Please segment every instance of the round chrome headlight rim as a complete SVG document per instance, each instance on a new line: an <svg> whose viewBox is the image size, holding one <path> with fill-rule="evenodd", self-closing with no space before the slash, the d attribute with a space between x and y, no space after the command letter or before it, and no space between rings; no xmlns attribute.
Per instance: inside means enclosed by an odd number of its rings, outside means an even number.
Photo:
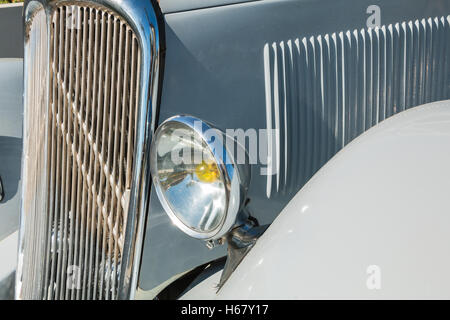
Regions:
<svg viewBox="0 0 450 320"><path fill-rule="evenodd" d="M174 225L191 237L203 240L207 240L218 239L224 236L236 223L240 207L242 203L244 195L242 193L242 178L233 157L227 150L225 140L225 135L223 132L204 121L195 117L186 115L178 115L167 119L159 125L153 136L150 151L150 168L154 187L161 204L167 214ZM159 180L157 158L157 150L159 134L168 126L176 123L181 124L194 131L206 144L213 156L225 187L225 213L220 222L212 231L206 232L196 230L185 224L177 215L165 195ZM209 130L214 130L223 140L222 144L223 148L221 153L214 152L214 147L204 134Z"/></svg>

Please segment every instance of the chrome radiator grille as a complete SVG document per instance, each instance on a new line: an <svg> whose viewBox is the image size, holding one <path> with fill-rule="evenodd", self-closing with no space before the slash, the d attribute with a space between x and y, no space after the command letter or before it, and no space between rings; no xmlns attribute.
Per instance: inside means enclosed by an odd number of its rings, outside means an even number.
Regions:
<svg viewBox="0 0 450 320"><path fill-rule="evenodd" d="M421 104L450 98L450 16L446 16L399 23L381 27L342 32L266 44L264 48L264 57L267 127L278 129L279 133L269 155L274 164L276 175L267 177L267 198L298 191L320 167L349 142L379 122L401 111Z"/></svg>
<svg viewBox="0 0 450 320"><path fill-rule="evenodd" d="M118 295L130 196L134 182L141 89L141 45L133 30L127 22L111 10L86 2L79 5L66 5L62 2L53 7L50 16L38 9L27 28L27 42L25 56L26 82L24 134L23 205L22 214L17 295L23 299L116 299Z"/></svg>

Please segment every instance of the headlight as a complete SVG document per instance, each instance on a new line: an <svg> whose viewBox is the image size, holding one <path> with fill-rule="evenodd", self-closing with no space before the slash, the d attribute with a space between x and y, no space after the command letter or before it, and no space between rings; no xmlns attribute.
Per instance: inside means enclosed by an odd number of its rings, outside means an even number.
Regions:
<svg viewBox="0 0 450 320"><path fill-rule="evenodd" d="M220 238L231 229L236 222L239 211L244 199L249 177L248 170L245 165L237 165L225 146L226 142L225 135L219 130L196 118L188 116L177 116L167 120L159 126L155 133L152 143L150 156L152 177L159 198L165 210L175 225L192 237L207 240Z"/></svg>

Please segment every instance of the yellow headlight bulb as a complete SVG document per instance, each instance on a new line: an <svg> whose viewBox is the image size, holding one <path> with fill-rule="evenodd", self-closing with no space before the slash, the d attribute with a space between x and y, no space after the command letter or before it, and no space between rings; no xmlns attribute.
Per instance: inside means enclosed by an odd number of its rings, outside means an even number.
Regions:
<svg viewBox="0 0 450 320"><path fill-rule="evenodd" d="M217 166L214 162L205 162L204 160L198 165L197 165L195 169L195 173L200 181L203 182L208 183L212 183L219 179L220 175L220 174L219 170Z"/></svg>

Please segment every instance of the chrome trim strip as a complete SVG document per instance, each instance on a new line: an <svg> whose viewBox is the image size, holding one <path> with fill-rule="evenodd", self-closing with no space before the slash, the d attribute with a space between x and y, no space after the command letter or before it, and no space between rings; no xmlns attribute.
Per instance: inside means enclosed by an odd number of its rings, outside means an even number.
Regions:
<svg viewBox="0 0 450 320"><path fill-rule="evenodd" d="M39 1L29 1L24 7L24 39L25 43L24 52L24 93L28 92L29 82L25 74L30 74L30 77L33 78L31 65L36 61L26 59L29 56L34 59L38 54L35 52L30 53L33 44L30 43L31 23L45 8L43 4ZM23 252L25 248L25 239L26 235L25 230L25 218L23 213L24 207L24 195L26 194L25 189L28 185L27 181L23 181L22 186L21 213L19 228L19 239L18 258L16 274L16 283L15 298L20 299L23 286L28 284L22 282L22 278L24 266L23 259ZM24 112L23 139L24 141L22 159L22 181L26 171L25 164L25 160L28 144L26 140L29 128L26 125L26 120L28 116L28 109L24 107ZM48 36L50 27L49 26L48 15L46 15L47 33L47 42L46 46L47 50L47 64L50 47L50 41ZM49 77L44 85L48 88L46 94L47 100L49 95ZM24 94L24 105L28 105L28 98L27 94ZM35 281L39 284L41 283L42 279L36 279ZM50 64L47 69L47 75L49 72ZM44 137L45 143L47 134L45 133ZM42 167L47 168L46 164ZM47 107L48 109L48 104L46 100Z"/></svg>

